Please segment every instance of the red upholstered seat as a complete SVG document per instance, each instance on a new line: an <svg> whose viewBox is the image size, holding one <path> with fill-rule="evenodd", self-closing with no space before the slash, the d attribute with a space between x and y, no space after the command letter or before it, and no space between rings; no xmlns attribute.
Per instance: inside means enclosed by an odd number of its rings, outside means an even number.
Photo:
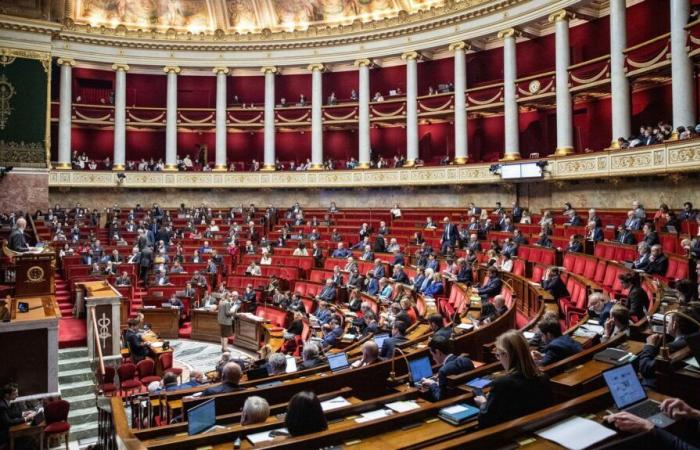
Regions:
<svg viewBox="0 0 700 450"><path fill-rule="evenodd" d="M117 390L114 380L116 375L116 370L112 367L106 366L104 375L98 370L96 377L98 379L99 387L98 385L99 391L106 395L109 395L113 393Z"/></svg>
<svg viewBox="0 0 700 450"><path fill-rule="evenodd" d="M147 385L154 381L159 381L162 379L155 374L155 365L154 361L149 358L147 358L137 363L138 377L141 383Z"/></svg>
<svg viewBox="0 0 700 450"><path fill-rule="evenodd" d="M70 408L70 404L65 400L54 400L45 405L44 410L46 425L44 429L44 435L47 440L54 436L62 437L65 441L66 450L69 450L69 435L70 425L67 421Z"/></svg>
<svg viewBox="0 0 700 450"><path fill-rule="evenodd" d="M158 360L161 366L163 372L170 372L180 377L184 369L180 368L173 367L173 352L167 352L159 355Z"/></svg>
<svg viewBox="0 0 700 450"><path fill-rule="evenodd" d="M117 374L119 378L119 388L122 393L126 392L127 393L132 390L141 390L142 385L136 376L137 372L137 367L132 363L123 363L117 370Z"/></svg>
<svg viewBox="0 0 700 450"><path fill-rule="evenodd" d="M66 422L58 422L47 425L46 428L45 426L44 432L50 434L58 433L62 433L67 431L70 429L70 425Z"/></svg>

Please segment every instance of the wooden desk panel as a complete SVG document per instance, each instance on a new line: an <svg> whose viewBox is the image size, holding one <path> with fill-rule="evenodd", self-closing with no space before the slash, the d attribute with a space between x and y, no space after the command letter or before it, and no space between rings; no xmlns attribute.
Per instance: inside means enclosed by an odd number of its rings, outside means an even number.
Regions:
<svg viewBox="0 0 700 450"><path fill-rule="evenodd" d="M191 339L213 342L220 342L220 328L218 322L218 313L215 311L200 309L191 309L191 322L192 328Z"/></svg>
<svg viewBox="0 0 700 450"><path fill-rule="evenodd" d="M179 333L179 318L180 314L178 309L174 308L148 308L139 310L144 316L144 323L150 324L152 330L161 337L171 339L177 338Z"/></svg>
<svg viewBox="0 0 700 450"><path fill-rule="evenodd" d="M244 314L238 314L235 319L235 327L236 345L242 348L253 351L258 351L263 340L263 320L256 320L251 318Z"/></svg>

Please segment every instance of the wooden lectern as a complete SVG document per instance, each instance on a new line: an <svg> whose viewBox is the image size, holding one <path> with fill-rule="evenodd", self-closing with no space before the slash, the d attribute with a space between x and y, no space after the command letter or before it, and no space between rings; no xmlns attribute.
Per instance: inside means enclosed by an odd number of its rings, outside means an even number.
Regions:
<svg viewBox="0 0 700 450"><path fill-rule="evenodd" d="M105 360L121 358L120 350L121 314L121 308L122 298L119 292L106 281L97 281L76 283L77 288L81 291L79 295L84 299L87 313L87 335L88 355L92 360L99 355L96 344L98 342L102 355Z"/></svg>
<svg viewBox="0 0 700 450"><path fill-rule="evenodd" d="M249 313L241 313L236 315L235 322L235 345L248 350L257 352L263 339L264 333L263 323L265 323L265 319Z"/></svg>
<svg viewBox="0 0 700 450"><path fill-rule="evenodd" d="M14 256L16 274L15 297L55 295L55 253L51 252L43 253L24 253Z"/></svg>

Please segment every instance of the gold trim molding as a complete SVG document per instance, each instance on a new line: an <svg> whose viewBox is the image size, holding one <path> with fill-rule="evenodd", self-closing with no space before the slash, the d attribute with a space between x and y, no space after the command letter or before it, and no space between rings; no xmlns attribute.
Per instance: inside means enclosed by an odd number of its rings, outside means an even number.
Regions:
<svg viewBox="0 0 700 450"><path fill-rule="evenodd" d="M490 172L490 163L428 167L415 167L408 170L403 169L314 171L300 172L274 172L274 166L266 167L270 171L250 172L126 172L126 178L120 186L124 188L181 188L186 189L209 188L235 189L278 188L336 188L447 185L509 183ZM575 179L598 179L700 171L700 140L671 142L659 145L621 151L608 151L537 159L550 162L544 181L553 181ZM114 187L117 182L116 173L105 171L54 170L49 173L49 187L54 188L74 187L79 188Z"/></svg>

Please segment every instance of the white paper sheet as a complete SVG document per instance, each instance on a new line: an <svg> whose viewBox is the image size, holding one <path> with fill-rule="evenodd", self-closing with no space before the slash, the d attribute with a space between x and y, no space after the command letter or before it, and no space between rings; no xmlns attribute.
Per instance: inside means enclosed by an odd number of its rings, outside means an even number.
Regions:
<svg viewBox="0 0 700 450"><path fill-rule="evenodd" d="M274 437L269 435L274 431L285 432L289 431L285 428L280 429L267 431L258 433L249 434L245 437L254 445L263 442L270 441L274 439Z"/></svg>
<svg viewBox="0 0 700 450"><path fill-rule="evenodd" d="M543 438L557 443L571 450L582 450L615 435L615 431L604 426L594 421L576 416L545 429L536 432L535 434Z"/></svg>
<svg viewBox="0 0 700 450"><path fill-rule="evenodd" d="M441 412L451 415L458 414L468 409L460 404L444 408Z"/></svg>
<svg viewBox="0 0 700 450"><path fill-rule="evenodd" d="M523 334L524 338L529 340L535 337L535 333L533 332L528 331L524 331Z"/></svg>
<svg viewBox="0 0 700 450"><path fill-rule="evenodd" d="M593 324L589 322L587 322L587 323L581 326L581 327L591 331L597 334L603 334L604 330L604 327L596 324Z"/></svg>
<svg viewBox="0 0 700 450"><path fill-rule="evenodd" d="M385 405L385 407L389 408L398 413L401 413L421 408L415 401L407 400L409 401L398 401L390 403Z"/></svg>
<svg viewBox="0 0 700 450"><path fill-rule="evenodd" d="M373 411L364 413L363 412L362 416L354 420L358 423L364 423L373 420L389 416L391 414L391 410L383 409Z"/></svg>
<svg viewBox="0 0 700 450"><path fill-rule="evenodd" d="M321 402L322 410L325 412L334 410L342 407L351 405L351 403L341 396L339 396L334 398Z"/></svg>

